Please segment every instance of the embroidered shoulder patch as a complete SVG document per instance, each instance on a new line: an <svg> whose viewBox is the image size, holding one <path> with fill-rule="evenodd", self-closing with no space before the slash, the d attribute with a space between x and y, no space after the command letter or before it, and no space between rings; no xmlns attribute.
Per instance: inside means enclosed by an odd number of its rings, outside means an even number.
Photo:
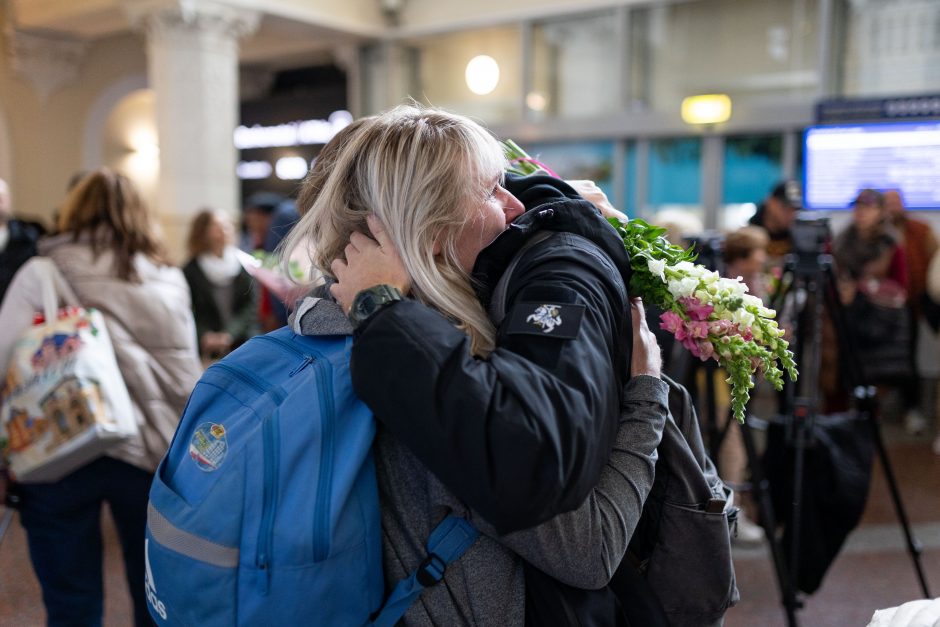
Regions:
<svg viewBox="0 0 940 627"><path fill-rule="evenodd" d="M560 338L565 339L572 339L577 336L585 309L585 305L575 304L560 304L523 302L515 305L510 313L506 330L507 334L527 334Z"/></svg>

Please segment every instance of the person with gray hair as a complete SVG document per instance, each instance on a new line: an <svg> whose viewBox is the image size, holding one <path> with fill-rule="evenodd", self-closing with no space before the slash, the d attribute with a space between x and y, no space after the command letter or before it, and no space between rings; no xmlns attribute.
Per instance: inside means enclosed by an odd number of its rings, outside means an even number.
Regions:
<svg viewBox="0 0 940 627"><path fill-rule="evenodd" d="M37 254L36 243L43 232L36 224L15 219L13 215L13 208L9 185L5 180L0 179L0 302L4 296L17 270L30 258Z"/></svg>

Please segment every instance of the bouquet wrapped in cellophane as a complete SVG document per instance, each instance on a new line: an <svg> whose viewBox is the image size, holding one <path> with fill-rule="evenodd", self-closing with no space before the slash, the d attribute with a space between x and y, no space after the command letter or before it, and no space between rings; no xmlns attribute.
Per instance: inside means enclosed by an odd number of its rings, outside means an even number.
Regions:
<svg viewBox="0 0 940 627"><path fill-rule="evenodd" d="M619 233L630 256L632 271L629 293L661 308L660 325L695 356L704 361L714 359L726 370L731 388L731 406L736 419L743 422L754 374L760 374L779 391L783 385L783 369L794 382L799 374L783 332L774 320L775 312L764 306L759 298L748 293L748 287L738 278L725 278L701 265L693 263L696 257L694 251L671 244L664 236L666 229L651 225L640 219L621 220L609 217L609 222ZM509 162L508 171L524 175L532 174L542 170L554 175L546 166L528 155L510 139L502 142Z"/></svg>

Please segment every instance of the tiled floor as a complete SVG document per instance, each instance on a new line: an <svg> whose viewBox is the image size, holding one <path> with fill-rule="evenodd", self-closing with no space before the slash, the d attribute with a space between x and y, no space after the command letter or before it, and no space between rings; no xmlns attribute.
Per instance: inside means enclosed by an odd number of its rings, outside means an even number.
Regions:
<svg viewBox="0 0 940 627"><path fill-rule="evenodd" d="M853 532L823 580L822 587L811 596L803 598L804 607L795 614L800 625L810 627L842 627L867 625L875 609L897 606L922 595L880 464L876 463L865 513L861 525ZM889 446L889 458L896 475L905 509L910 519L915 538L925 547L921 558L932 597L940 597L940 457L931 453L929 440L906 438L889 425L882 429ZM725 627L770 627L787 625L769 552L763 547L756 550L737 550L735 554L736 573L742 601L726 615Z"/></svg>
<svg viewBox="0 0 940 627"><path fill-rule="evenodd" d="M875 609L895 606L918 597L920 593L880 467L876 467L866 512L862 524L852 535L815 594L804 599L805 607L797 612L799 624L806 627L861 627L866 625ZM940 596L940 457L931 453L928 440L911 440L886 427L890 456L915 533L925 547L922 559L933 596ZM0 626L39 626L45 622L38 585L29 564L23 531L15 517L0 547ZM726 615L725 627L774 627L786 624L771 563L765 548L735 551L736 569L742 601ZM129 601L125 586L116 535L109 517L104 516L106 555L106 627L123 627L130 624Z"/></svg>

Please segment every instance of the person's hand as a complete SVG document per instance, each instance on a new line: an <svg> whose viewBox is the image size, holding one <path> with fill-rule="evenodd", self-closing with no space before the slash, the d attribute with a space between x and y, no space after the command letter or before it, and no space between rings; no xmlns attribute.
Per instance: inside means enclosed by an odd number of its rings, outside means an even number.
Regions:
<svg viewBox="0 0 940 627"><path fill-rule="evenodd" d="M224 353L230 352L233 343L233 339L230 333L223 331L217 333L216 336L217 348L219 352Z"/></svg>
<svg viewBox="0 0 940 627"><path fill-rule="evenodd" d="M381 223L373 216L368 216L368 225L374 240L358 232L353 233L345 250L346 260L334 259L331 264L331 270L337 281L330 289L332 295L347 313L350 309L357 292L379 285L386 284L395 287L405 296L410 290L411 281L398 252Z"/></svg>
<svg viewBox="0 0 940 627"><path fill-rule="evenodd" d="M585 199L594 204L605 218L613 217L625 221L629 220L626 215L612 206L604 192L596 185L594 181L586 180L571 180L565 182L569 185L580 195Z"/></svg>
<svg viewBox="0 0 940 627"><path fill-rule="evenodd" d="M661 350L655 336L647 325L643 304L641 298L631 298L631 308L633 332L633 346L631 360L631 376L646 375L660 378L662 366Z"/></svg>
<svg viewBox="0 0 940 627"><path fill-rule="evenodd" d="M839 278L836 282L837 290L839 295L840 301L843 305L850 305L854 300L858 290L857 283L854 279L848 278Z"/></svg>

